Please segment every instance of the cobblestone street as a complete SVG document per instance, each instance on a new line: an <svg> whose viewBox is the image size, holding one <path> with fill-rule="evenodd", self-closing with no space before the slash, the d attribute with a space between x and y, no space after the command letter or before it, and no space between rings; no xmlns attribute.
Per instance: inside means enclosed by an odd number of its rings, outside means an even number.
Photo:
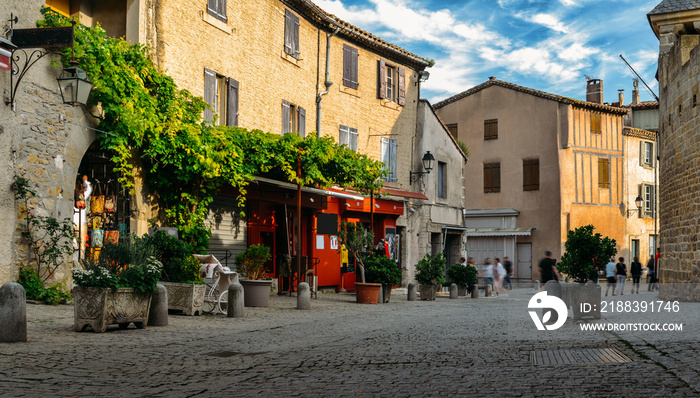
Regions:
<svg viewBox="0 0 700 398"><path fill-rule="evenodd" d="M647 334L596 332L584 332L570 320L558 331L537 331L526 311L533 289L515 289L507 297L451 300L442 296L432 302L408 302L405 295L394 294L389 305L358 305L352 295L325 293L312 302L312 311L296 311L296 298L272 296L269 308L246 308L246 318L169 316L169 326L127 330L109 329L105 334L73 332L73 306L27 306L29 343L0 344L0 396L8 396L356 396L598 396L698 396L700 392L700 352L697 344L700 303L682 303L682 316L674 320L685 323L683 332ZM615 348L632 360L624 363L532 365L530 351L595 349ZM624 298L656 298L652 293Z"/></svg>

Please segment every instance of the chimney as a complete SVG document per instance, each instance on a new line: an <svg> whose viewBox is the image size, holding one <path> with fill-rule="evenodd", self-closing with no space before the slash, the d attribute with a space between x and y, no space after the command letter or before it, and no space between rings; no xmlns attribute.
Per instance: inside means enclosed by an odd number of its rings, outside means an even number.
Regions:
<svg viewBox="0 0 700 398"><path fill-rule="evenodd" d="M624 104L624 89L618 89L619 106L623 106Z"/></svg>
<svg viewBox="0 0 700 398"><path fill-rule="evenodd" d="M589 79L587 83L586 101L601 104L603 104L603 81L600 79Z"/></svg>
<svg viewBox="0 0 700 398"><path fill-rule="evenodd" d="M636 78L635 80L634 78L633 83L634 88L632 94L632 104L635 105L640 103L640 97L638 87L639 82Z"/></svg>

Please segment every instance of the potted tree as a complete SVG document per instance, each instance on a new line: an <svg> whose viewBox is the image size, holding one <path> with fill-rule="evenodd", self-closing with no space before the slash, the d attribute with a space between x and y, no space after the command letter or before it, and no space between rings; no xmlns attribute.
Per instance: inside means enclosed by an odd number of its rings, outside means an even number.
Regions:
<svg viewBox="0 0 700 398"><path fill-rule="evenodd" d="M270 288L272 281L270 278L266 278L264 264L271 259L270 248L264 245L258 244L249 247L235 257L235 263L238 272L246 278L240 281L244 288L244 302L246 307L267 307L269 302Z"/></svg>
<svg viewBox="0 0 700 398"><path fill-rule="evenodd" d="M154 250L142 240L128 235L120 240L118 244L106 243L98 258L84 263L84 269L77 268L73 269L73 280L76 285L73 289L74 305L74 326L76 331L83 331L90 327L96 332L104 332L109 324L117 324L125 330L132 321L138 329L144 328L148 320L151 295L157 292L157 284L162 271L162 264L156 259Z"/></svg>
<svg viewBox="0 0 700 398"><path fill-rule="evenodd" d="M450 281L458 286L458 295L463 296L467 295L467 287L475 285L477 282L477 269L470 265L464 266L460 264L456 264L447 269L447 275Z"/></svg>
<svg viewBox="0 0 700 398"><path fill-rule="evenodd" d="M158 259L163 265L163 270L160 278L168 293L168 310L180 311L186 315L193 315L202 314L206 287L201 276L201 264L192 254L193 250L192 246L175 237L167 235L164 231L157 231L151 236L145 234L143 238L155 251Z"/></svg>
<svg viewBox="0 0 700 398"><path fill-rule="evenodd" d="M390 298L392 285L400 284L401 278L401 270L398 264L393 260L385 256L373 256L364 260L365 274L367 281L371 283L378 283L382 285L384 303L389 302Z"/></svg>
<svg viewBox="0 0 700 398"><path fill-rule="evenodd" d="M363 254L367 252L374 239L374 233L364 228L361 223L348 223L342 222L339 231L339 239L345 247L354 257L357 263L357 267L360 278L360 282L355 282L356 294L356 302L366 304L377 304L379 291L381 287L381 283L368 283L365 278L365 267Z"/></svg>
<svg viewBox="0 0 700 398"><path fill-rule="evenodd" d="M442 253L440 253L433 258L429 253L426 253L425 257L416 264L416 273L415 278L419 285L421 300L434 300L436 296L436 285L443 283L443 276L446 262Z"/></svg>

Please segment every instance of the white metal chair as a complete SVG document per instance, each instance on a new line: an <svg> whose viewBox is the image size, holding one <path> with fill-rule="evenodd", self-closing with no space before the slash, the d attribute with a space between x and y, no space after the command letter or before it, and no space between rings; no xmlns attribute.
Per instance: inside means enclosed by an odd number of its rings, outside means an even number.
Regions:
<svg viewBox="0 0 700 398"><path fill-rule="evenodd" d="M204 302L203 311L208 312L216 313L217 310L223 314L227 314L228 294L228 289L231 284L238 283L238 273L230 270L230 268L224 266L212 255L201 255L195 254L194 256L199 260L202 265L200 269L200 275L204 278L207 289Z"/></svg>

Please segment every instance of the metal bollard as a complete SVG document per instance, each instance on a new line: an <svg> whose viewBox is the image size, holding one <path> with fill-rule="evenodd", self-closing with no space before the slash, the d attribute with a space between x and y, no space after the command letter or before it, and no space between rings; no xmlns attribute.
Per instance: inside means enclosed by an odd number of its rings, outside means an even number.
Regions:
<svg viewBox="0 0 700 398"><path fill-rule="evenodd" d="M311 297L309 284L305 282L301 282L303 283L298 284L297 305L297 309L302 310L311 310Z"/></svg>
<svg viewBox="0 0 700 398"><path fill-rule="evenodd" d="M243 286L239 283L234 283L229 286L228 291L228 296L227 317L244 317L244 290Z"/></svg>
<svg viewBox="0 0 700 398"><path fill-rule="evenodd" d="M27 342L27 328L26 305L26 293L22 285L14 282L11 282L4 285L0 288L0 326L0 343Z"/></svg>
<svg viewBox="0 0 700 398"><path fill-rule="evenodd" d="M454 283L452 283L449 288L450 298L451 299L457 299L458 297L458 288L456 284Z"/></svg>
<svg viewBox="0 0 700 398"><path fill-rule="evenodd" d="M417 288L416 283L412 282L408 284L407 300L410 301L416 301L417 295Z"/></svg>

